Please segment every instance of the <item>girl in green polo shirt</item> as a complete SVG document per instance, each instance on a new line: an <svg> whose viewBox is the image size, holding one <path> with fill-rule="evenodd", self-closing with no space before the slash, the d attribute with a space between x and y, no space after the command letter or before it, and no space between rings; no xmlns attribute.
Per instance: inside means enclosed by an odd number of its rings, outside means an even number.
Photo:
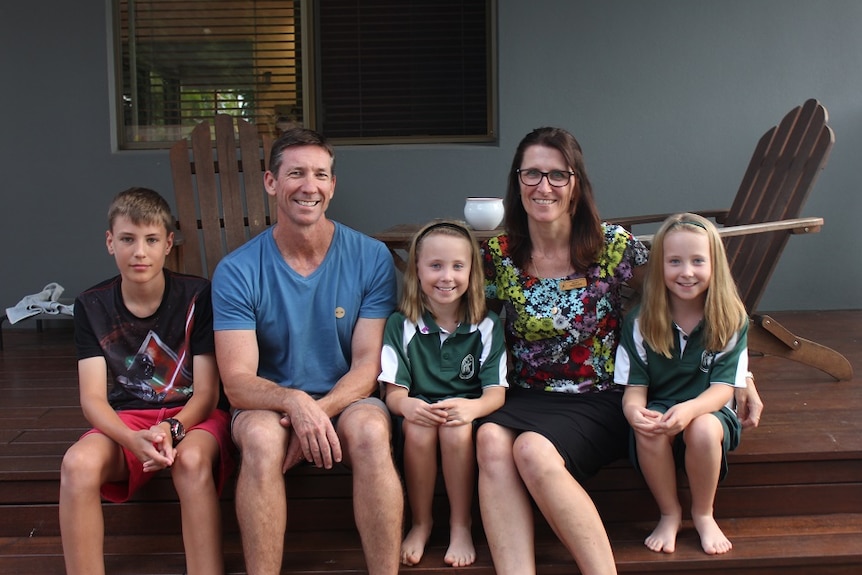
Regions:
<svg viewBox="0 0 862 575"><path fill-rule="evenodd" d="M450 505L450 542L443 561L457 568L475 562L475 550L471 533L472 496L475 488L475 458L473 438L473 422L499 408L504 403L507 369L503 330L498 315L486 309L483 272L477 243L470 229L457 221L440 221L423 226L412 239L409 250L400 309L389 318L385 329L380 382L386 384L386 403L392 413L402 419L404 466L407 494L412 516L412 526L401 546L401 563L415 566L421 559L432 528L432 503L437 473L437 448L440 447L443 474Z"/></svg>
<svg viewBox="0 0 862 575"><path fill-rule="evenodd" d="M713 223L699 216L687 213L669 217L655 236L647 268L642 304L626 318L616 356L615 383L626 385L623 401L624 413L634 432L633 462L640 468L662 514L657 527L644 541L652 551L670 553L675 550L676 537L682 521L682 511L676 488L676 461L685 467L691 493L691 516L706 554L724 554L733 547L714 519L713 508L717 485L726 472L726 452L737 448L742 428L732 407L734 387L745 387L748 373L747 316L730 271L722 241Z"/></svg>

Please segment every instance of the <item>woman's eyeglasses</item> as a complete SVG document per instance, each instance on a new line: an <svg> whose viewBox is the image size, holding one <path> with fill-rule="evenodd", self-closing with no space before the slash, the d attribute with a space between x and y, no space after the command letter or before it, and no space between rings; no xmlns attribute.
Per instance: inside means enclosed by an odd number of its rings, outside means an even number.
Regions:
<svg viewBox="0 0 862 575"><path fill-rule="evenodd" d="M540 184L542 179L546 178L551 186L556 187L562 187L568 184L575 172L560 170L552 170L547 172L543 172L537 169L516 169L520 180L524 185L535 186Z"/></svg>

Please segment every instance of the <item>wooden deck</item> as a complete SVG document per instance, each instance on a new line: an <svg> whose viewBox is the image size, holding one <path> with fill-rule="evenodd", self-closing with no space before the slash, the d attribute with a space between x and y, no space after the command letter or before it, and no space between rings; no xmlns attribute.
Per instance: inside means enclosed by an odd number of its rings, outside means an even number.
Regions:
<svg viewBox="0 0 862 575"><path fill-rule="evenodd" d="M677 552L670 556L651 553L641 543L658 515L654 504L642 481L625 461L605 469L587 485L608 525L620 573L856 574L862 565L862 310L772 314L797 334L831 346L848 357L857 374L851 382L835 382L818 370L776 358L753 358L752 367L767 408L760 428L745 433L740 449L730 455L730 474L719 489L715 515L735 546L726 556L708 557L700 550L695 531L687 524L681 534ZM87 426L78 406L75 361L70 331L61 324L38 331L4 330L5 347L0 357L0 574L52 575L64 573L57 514L59 466L63 453ZM349 475L343 471L325 473L307 467L289 476L290 514L283 573L355 574L367 572L352 520ZM106 505L106 561L109 573L145 575L185 573L181 535L166 518L178 519L178 505L168 476L156 480L127 505ZM477 512L475 518L479 560L472 567L457 569L444 566L446 507L441 490L437 520L439 527L420 566L402 569L402 573L494 573ZM576 573L575 564L542 521L537 522L537 560L540 574ZM245 573L232 502L232 489L224 494L226 568L232 575Z"/></svg>

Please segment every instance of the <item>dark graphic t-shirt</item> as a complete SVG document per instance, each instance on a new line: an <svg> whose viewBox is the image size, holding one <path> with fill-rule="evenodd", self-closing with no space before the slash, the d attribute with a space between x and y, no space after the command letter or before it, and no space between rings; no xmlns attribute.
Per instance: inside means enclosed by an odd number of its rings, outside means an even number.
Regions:
<svg viewBox="0 0 862 575"><path fill-rule="evenodd" d="M101 356L106 360L108 372L108 401L115 410L173 407L185 404L193 393L192 359L194 355L214 353L210 285L208 279L165 271L166 285L162 302L154 314L145 318L136 317L126 307L122 299L120 275L102 282L80 294L75 303L75 337L78 359Z"/></svg>

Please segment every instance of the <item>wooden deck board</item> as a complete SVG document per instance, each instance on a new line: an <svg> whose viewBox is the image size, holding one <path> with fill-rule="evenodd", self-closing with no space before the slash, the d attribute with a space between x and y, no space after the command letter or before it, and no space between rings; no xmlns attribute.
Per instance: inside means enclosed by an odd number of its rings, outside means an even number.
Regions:
<svg viewBox="0 0 862 575"><path fill-rule="evenodd" d="M586 484L608 526L620 573L728 573L757 575L814 573L830 575L857 573L862 559L862 404L862 311L771 313L790 330L839 350L851 361L857 375L850 382L835 382L816 369L778 358L756 357L750 361L766 408L760 428L744 432L740 448L729 455L730 473L717 492L716 515L735 547L726 557L707 557L700 549L696 534L687 522L680 536L677 552L670 556L652 553L641 544L657 512L648 488L625 460L611 464ZM51 574L64 572L57 515L59 467L64 451L89 427L79 408L72 332L60 327L39 332L5 330L5 348L0 357L0 573ZM358 537L352 526L349 472L327 472L306 468L288 478L291 501L284 572L329 574L366 573ZM184 572L181 536L164 533L164 517L179 516L169 475L165 472L125 505L106 505L106 561L109 573L142 575ZM465 573L484 575L493 573L478 514L475 522L479 560L470 568L454 569L444 566L446 505L444 491L439 487L435 510L439 521L422 564L402 571L419 574ZM569 574L576 570L570 556L540 519L537 523L537 560L540 575ZM223 497L226 565L229 573L244 574L230 485ZM686 498L685 477L680 477L682 496Z"/></svg>
<svg viewBox="0 0 862 575"><path fill-rule="evenodd" d="M765 573L770 568L793 568L788 558L788 548L813 552L827 543L834 550L826 561L836 567L858 565L862 558L862 541L857 537L862 528L862 514L843 515L840 522L833 515L821 516L790 517L779 523L758 518L726 521L723 528L734 543L734 550L725 556L705 558L690 522L683 525L676 552L671 556L651 552L638 543L652 524L610 525L609 531L615 543L618 565L621 573L672 573L703 572L705 567L720 572L740 573L743 568L756 568L758 573ZM106 544L107 560L111 573L144 575L182 572L182 540L167 535L127 536L110 537ZM339 533L340 549L331 550L332 536L313 532L292 535L286 542L285 560L290 566L290 573L364 573L359 540L355 533ZM0 574L13 573L12 567L32 567L32 558L39 557L44 575L63 573L60 537L0 538L0 552L20 559L0 562ZM478 562L470 568L454 570L443 565L445 542L433 538L421 563L405 572L427 573L442 569L447 573L486 573L490 567L490 555L484 541L478 541ZM545 574L571 573L574 565L566 550L558 542L547 540L540 543L536 552ZM243 573L239 541L236 536L228 536L225 542L225 554L229 572ZM129 551L142 546L154 551L145 554ZM824 573L822 559L812 573Z"/></svg>

